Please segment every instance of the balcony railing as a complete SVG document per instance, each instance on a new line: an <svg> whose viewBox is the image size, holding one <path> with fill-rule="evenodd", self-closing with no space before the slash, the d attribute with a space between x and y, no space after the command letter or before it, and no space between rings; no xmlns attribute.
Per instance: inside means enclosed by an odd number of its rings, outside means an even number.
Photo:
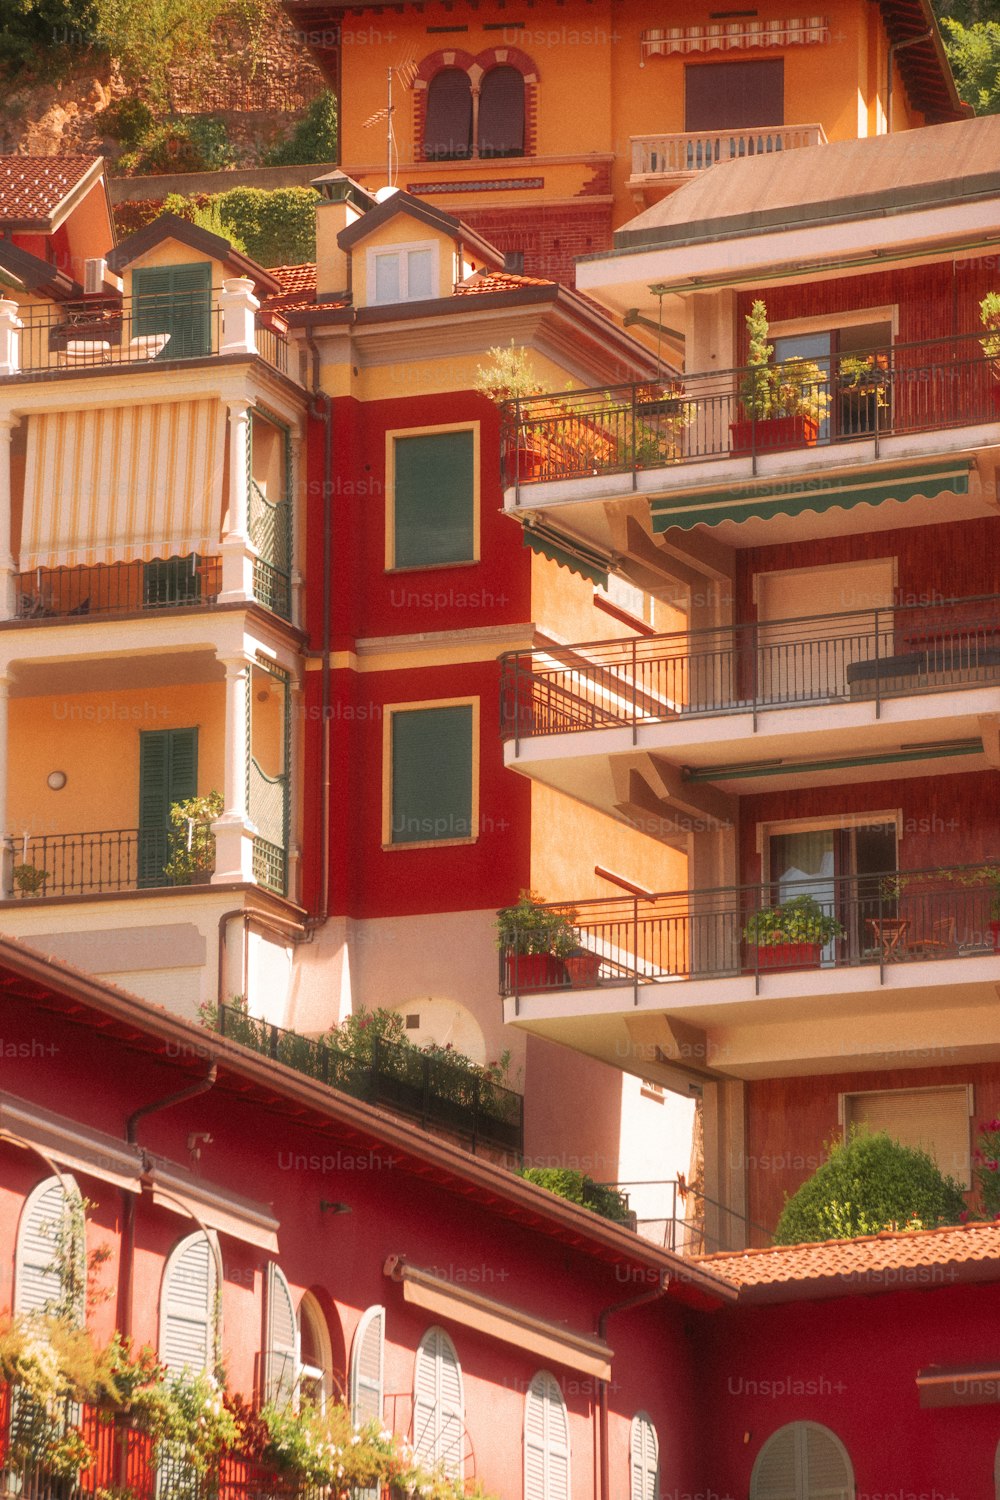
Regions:
<svg viewBox="0 0 1000 1500"><path fill-rule="evenodd" d="M690 132L632 137L631 173L633 177L650 176L672 176L700 171L721 162L796 149L826 143L826 135L821 123L795 126L774 126L703 132Z"/></svg>
<svg viewBox="0 0 1000 1500"><path fill-rule="evenodd" d="M16 616L22 620L74 617L215 605L222 586L222 562L220 557L191 555L148 562L140 561L35 570L15 576Z"/></svg>
<svg viewBox="0 0 1000 1500"><path fill-rule="evenodd" d="M523 1144L523 1096L480 1075L414 1048L374 1039L369 1059L336 1050L322 1039L314 1040L247 1015L242 1009L221 1004L217 1024L220 1033L321 1082L364 1101L419 1120L426 1127L442 1129L468 1139L474 1150L478 1143L520 1154Z"/></svg>
<svg viewBox="0 0 1000 1500"><path fill-rule="evenodd" d="M517 953L515 941L500 954L500 984L503 995L578 987L638 987L660 983L751 975L757 980L780 972L870 967L876 976L901 963L992 956L1000 939L1000 867L969 866L917 871L888 871L790 881L772 884L578 902L571 908L554 906L571 924L582 966L550 954ZM790 904L805 898L810 904L805 911Z"/></svg>
<svg viewBox="0 0 1000 1500"><path fill-rule="evenodd" d="M695 374L660 385L634 383L601 389L520 398L504 408L503 475L508 486L696 464L731 457L757 459L777 452L867 442L878 455L880 441L889 436L993 423L1000 419L1000 379L995 364L984 356L978 337L973 334L871 350L871 371L857 376L819 361L819 378L803 381L794 361L775 366L778 394L775 415L756 417L746 406L747 382L761 374L747 369Z"/></svg>
<svg viewBox="0 0 1000 1500"><path fill-rule="evenodd" d="M657 723L704 716L873 699L877 716L882 699L1000 682L1000 594L785 620L510 653L501 658L501 735L507 739Z"/></svg>
<svg viewBox="0 0 1000 1500"><path fill-rule="evenodd" d="M168 830L151 828L41 834L9 835L5 840L10 871L6 900L133 891L139 889L198 883L209 880L211 871L201 871L177 881L163 871L173 847Z"/></svg>
<svg viewBox="0 0 1000 1500"><path fill-rule="evenodd" d="M4 374L11 376L53 371L82 371L126 366L133 368L229 353L255 354L286 375L289 369L288 344L282 321L264 311L255 316L251 340L243 316L247 308L215 291L132 298L96 298L86 302L19 306L16 315L22 325L11 337L5 325L0 328L0 346L8 352L0 362Z"/></svg>

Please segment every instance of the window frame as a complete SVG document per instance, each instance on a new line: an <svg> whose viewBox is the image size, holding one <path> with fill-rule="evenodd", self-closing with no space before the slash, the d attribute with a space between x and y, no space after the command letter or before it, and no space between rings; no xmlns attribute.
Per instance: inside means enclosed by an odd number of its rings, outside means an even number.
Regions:
<svg viewBox="0 0 1000 1500"><path fill-rule="evenodd" d="M970 1191L975 1185L973 1175L973 1140L972 1123L975 1112L974 1084L968 1082L955 1084L933 1084L909 1087L873 1089L856 1088L838 1092L838 1122L844 1133L850 1123L850 1101L871 1098L886 1099L895 1096L936 1095L952 1094L957 1097L965 1093L968 1122L967 1130L968 1152L964 1171L965 1179L959 1183L965 1191ZM958 1172L940 1167L942 1174L961 1180ZM928 1148L924 1146L920 1148L932 1155Z"/></svg>
<svg viewBox="0 0 1000 1500"><path fill-rule="evenodd" d="M481 562L481 424L479 420L472 420L429 426L386 429L385 436L385 537L384 572L389 573L413 573L475 566ZM395 444L400 439L441 436L469 431L473 438L473 467L471 505L472 509L472 556L452 561L409 564L397 564L395 560L396 536L396 467Z"/></svg>
<svg viewBox="0 0 1000 1500"><path fill-rule="evenodd" d="M570 1431L568 1407L558 1382L548 1369L540 1369L534 1374L526 1391L523 1408L523 1452L524 1494L527 1500L569 1500L572 1495L572 1440ZM530 1495L528 1464L529 1446L541 1451L542 1473L540 1494L536 1497ZM542 1408L542 1424L544 1435L541 1444L529 1443L528 1419L531 1401L541 1402ZM556 1401L561 1412L566 1435L565 1445L552 1439L549 1431L550 1421L548 1413ZM563 1493L555 1494L550 1469L553 1456L565 1459L565 1488ZM551 1399L554 1391L555 1402Z"/></svg>
<svg viewBox="0 0 1000 1500"><path fill-rule="evenodd" d="M640 1471L641 1483L641 1495L638 1500L652 1500L656 1500L659 1494L660 1452L659 1439L655 1424L649 1414L643 1409L634 1414L630 1428L629 1451L630 1500L637 1500L635 1485L637 1466ZM644 1454L641 1450L637 1461L637 1438L643 1429L651 1436L654 1461L653 1467L651 1471ZM651 1491L647 1491L647 1482L651 1475L652 1481Z"/></svg>
<svg viewBox="0 0 1000 1500"><path fill-rule="evenodd" d="M440 296L440 244L437 239L368 246L366 250L366 288L365 297L366 305L383 307L398 306L418 301L435 300ZM411 252L429 252L432 256L432 284L435 289L429 299L425 297L411 297L408 292L409 275L407 257ZM397 256L400 267L400 297L393 299L379 299L376 294L376 259L381 256Z"/></svg>
<svg viewBox="0 0 1000 1500"><path fill-rule="evenodd" d="M454 698L418 700L383 705L382 784L382 849L387 852L465 846L477 844L479 837L480 795L480 700L478 696L469 695ZM393 812L392 800L393 764L393 748L392 727L394 717L400 713L466 706L472 708L471 745L471 797L470 822L473 832L467 836L399 842L392 842Z"/></svg>
<svg viewBox="0 0 1000 1500"><path fill-rule="evenodd" d="M302 1400L302 1386L306 1381L319 1383L321 1396L318 1405L322 1411L333 1395L333 1372L332 1343L326 1318L321 1304L315 1295L307 1289L303 1292L295 1311L296 1333L298 1350L296 1390L298 1399ZM302 1330L304 1320L308 1321L316 1337L321 1364L317 1366L304 1364Z"/></svg>

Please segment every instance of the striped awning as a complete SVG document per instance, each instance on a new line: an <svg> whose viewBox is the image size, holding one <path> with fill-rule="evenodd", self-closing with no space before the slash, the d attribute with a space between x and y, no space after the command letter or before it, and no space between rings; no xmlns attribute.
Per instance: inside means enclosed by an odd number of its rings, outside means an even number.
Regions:
<svg viewBox="0 0 1000 1500"><path fill-rule="evenodd" d="M221 534L226 408L220 400L202 399L32 415L28 418L20 571L63 566L80 566L217 552Z"/></svg>
<svg viewBox="0 0 1000 1500"><path fill-rule="evenodd" d="M825 476L814 474L809 479L786 482L776 478L754 482L744 487L708 491L675 499L658 499L651 502L651 523L654 534L673 529L689 530L696 526L798 515L807 512L819 514L833 508L849 509L862 504L876 506L888 500L904 501L918 497L933 498L942 493L968 494L971 460L961 460L915 468Z"/></svg>

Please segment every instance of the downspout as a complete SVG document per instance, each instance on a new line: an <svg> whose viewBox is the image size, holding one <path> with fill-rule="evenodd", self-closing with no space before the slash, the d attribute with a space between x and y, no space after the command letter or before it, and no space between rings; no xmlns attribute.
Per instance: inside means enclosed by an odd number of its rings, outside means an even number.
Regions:
<svg viewBox="0 0 1000 1500"><path fill-rule="evenodd" d="M132 1329L132 1294L135 1246L135 1216L136 1194L123 1188L122 1243L118 1297L117 1326L124 1337L130 1337ZM173 1093L138 1108L128 1117L125 1127L125 1139L128 1144L137 1145L137 1128L140 1120L151 1114L171 1107L208 1091L213 1087L217 1076L217 1065L212 1063L205 1077Z"/></svg>
<svg viewBox="0 0 1000 1500"><path fill-rule="evenodd" d="M320 356L312 331L306 329L306 342L312 354L313 370L313 400L309 414L324 423L323 484L323 576L322 607L323 614L321 692L322 738L321 799L321 881L319 911L308 920L312 930L326 923L329 913L330 817L331 803L331 661L332 549L333 457L332 398L320 386Z"/></svg>
<svg viewBox="0 0 1000 1500"><path fill-rule="evenodd" d="M609 1442L608 1381L599 1380L599 1418L597 1439L598 1449L598 1473L597 1500L611 1500ZM598 1337L606 1342L607 1320L619 1312L630 1310L659 1299L668 1291L670 1284L669 1276L661 1272L658 1284L654 1289L642 1293L637 1296L606 1307L599 1315L597 1329Z"/></svg>
<svg viewBox="0 0 1000 1500"><path fill-rule="evenodd" d="M908 47L920 44L933 38L933 29L917 36L898 42L890 42L887 55L886 117L886 134L892 134L893 73L893 67L895 56L898 52Z"/></svg>

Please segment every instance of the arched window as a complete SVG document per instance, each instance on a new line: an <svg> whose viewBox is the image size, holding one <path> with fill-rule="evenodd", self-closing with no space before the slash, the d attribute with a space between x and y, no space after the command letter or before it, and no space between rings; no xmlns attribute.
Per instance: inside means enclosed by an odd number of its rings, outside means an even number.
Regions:
<svg viewBox="0 0 1000 1500"><path fill-rule="evenodd" d="M570 1500L570 1446L567 1410L555 1378L547 1371L540 1371L533 1377L526 1396L524 1424L524 1500Z"/></svg>
<svg viewBox="0 0 1000 1500"><path fill-rule="evenodd" d="M332 1393L332 1352L329 1331L322 1309L316 1298L307 1290L300 1301L297 1317L299 1348L299 1390L301 1398L319 1408L323 1407Z"/></svg>
<svg viewBox="0 0 1000 1500"><path fill-rule="evenodd" d="M441 1328L432 1328L424 1336L417 1350L414 1373L413 1422L413 1450L418 1462L430 1469L440 1466L448 1478L460 1480L464 1477L464 1399L461 1369L455 1349L449 1336Z"/></svg>
<svg viewBox="0 0 1000 1500"><path fill-rule="evenodd" d="M382 1421L384 1400L384 1344L385 1308L376 1304L364 1311L356 1330L352 1347L350 1373L350 1403L353 1421L359 1426L374 1419Z"/></svg>
<svg viewBox="0 0 1000 1500"><path fill-rule="evenodd" d="M471 83L468 73L458 68L444 68L431 79L428 87L424 128L424 157L428 160L443 160L466 159L472 156L472 127L473 113Z"/></svg>
<svg viewBox="0 0 1000 1500"><path fill-rule="evenodd" d="M524 154L525 130L525 86L522 74L512 66L502 65L489 70L482 79L478 113L478 155L483 158L520 156Z"/></svg>
<svg viewBox="0 0 1000 1500"><path fill-rule="evenodd" d="M215 1250L204 1232L198 1231L180 1242L171 1253L165 1267L161 1286L159 1351L161 1360L172 1372L188 1368L193 1374L211 1371L217 1360L217 1341L215 1301L218 1284Z"/></svg>
<svg viewBox="0 0 1000 1500"><path fill-rule="evenodd" d="M751 1500L853 1500L854 1492L853 1470L846 1450L838 1438L828 1428L812 1422L795 1422L780 1429L767 1440L757 1457L751 1479Z"/></svg>
<svg viewBox="0 0 1000 1500"><path fill-rule="evenodd" d="M267 1334L264 1353L265 1399L280 1409L293 1403L297 1397L299 1364L298 1347L298 1329L291 1289L285 1275L275 1263L268 1265L266 1321Z"/></svg>
<svg viewBox="0 0 1000 1500"><path fill-rule="evenodd" d="M15 1254L15 1277L13 1311L15 1316L43 1312L69 1313L79 1322L83 1321L85 1288L85 1231L82 1199L73 1177L64 1173L61 1177L53 1176L36 1185L26 1200L19 1220Z"/></svg>
<svg viewBox="0 0 1000 1500"><path fill-rule="evenodd" d="M659 1493L659 1455L657 1434L654 1425L646 1413L640 1412L633 1418L630 1436L630 1500L655 1500Z"/></svg>

